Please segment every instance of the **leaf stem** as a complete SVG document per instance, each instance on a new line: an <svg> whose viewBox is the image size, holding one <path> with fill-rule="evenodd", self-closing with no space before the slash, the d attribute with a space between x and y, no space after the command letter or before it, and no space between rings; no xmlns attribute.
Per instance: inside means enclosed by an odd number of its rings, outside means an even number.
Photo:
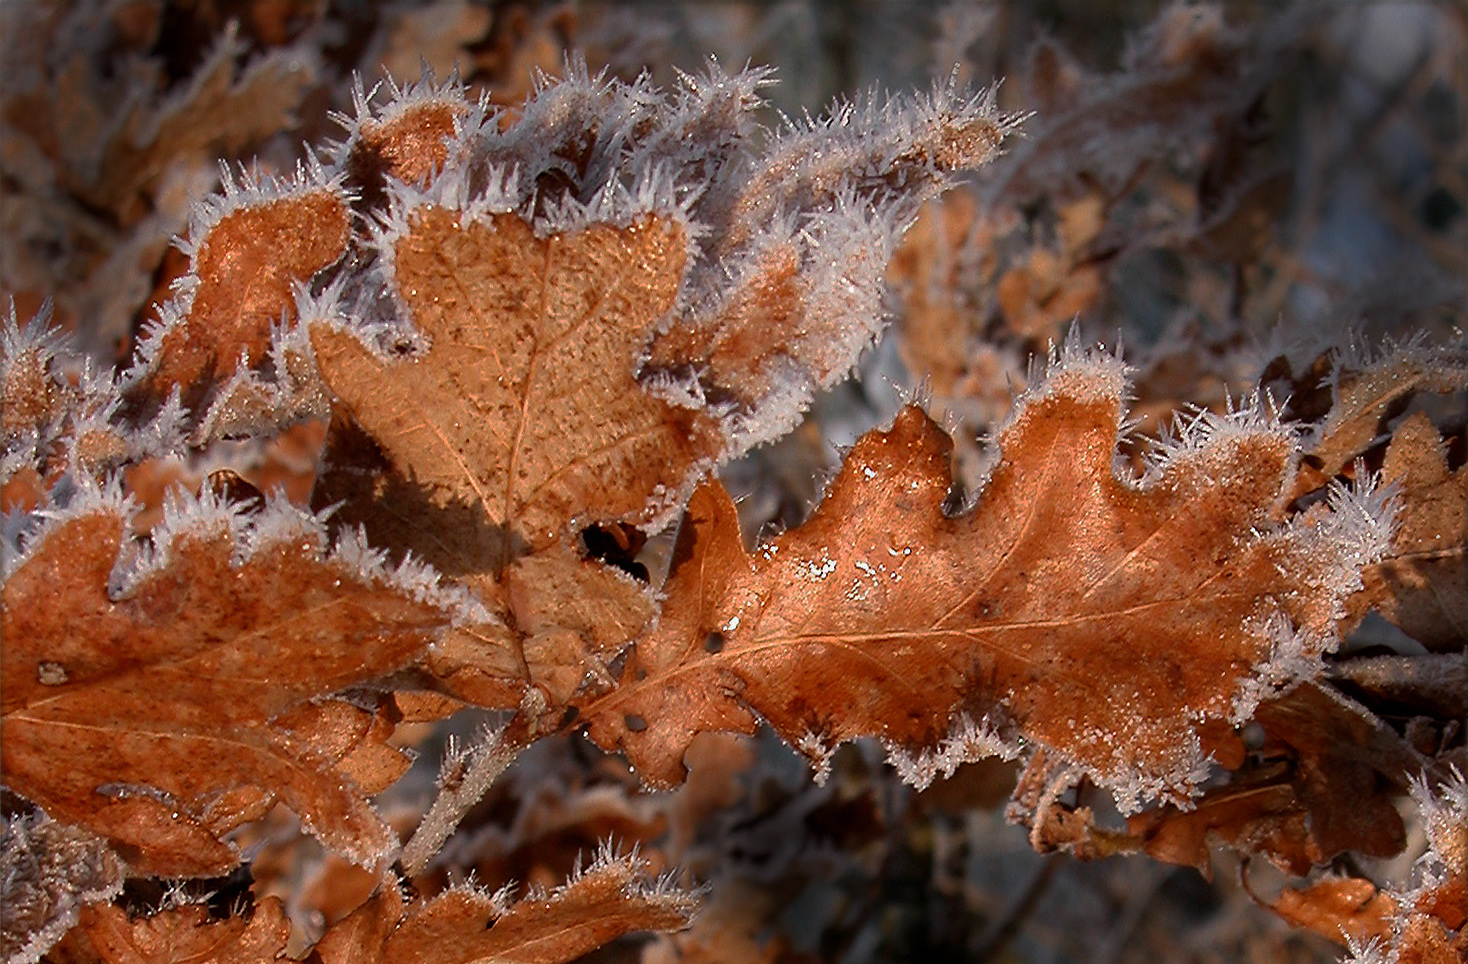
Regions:
<svg viewBox="0 0 1468 964"><path fill-rule="evenodd" d="M404 848L401 857L401 862L409 877L419 876L470 808L482 798L494 781L514 761L522 747L502 742L502 730L487 731L479 742L462 754L449 753L440 776L440 792L427 814ZM449 780L451 770L458 770L462 773Z"/></svg>

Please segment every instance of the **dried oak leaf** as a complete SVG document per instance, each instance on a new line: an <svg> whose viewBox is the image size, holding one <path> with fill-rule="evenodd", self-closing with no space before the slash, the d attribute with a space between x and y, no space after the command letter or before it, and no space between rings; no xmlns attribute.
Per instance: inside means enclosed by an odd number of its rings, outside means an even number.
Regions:
<svg viewBox="0 0 1468 964"><path fill-rule="evenodd" d="M1090 312L1103 293L1104 281L1100 270L1095 265L1076 263L1069 252L1056 252L1038 246L1032 249L1027 260L1010 269L1000 278L996 290L999 306L1007 326L1015 336L1037 342L1051 340L1079 316Z"/></svg>
<svg viewBox="0 0 1468 964"><path fill-rule="evenodd" d="M1388 420L1402 411L1414 395L1422 392L1449 393L1468 389L1468 349L1463 342L1431 347L1420 337L1400 343L1388 342L1375 352L1354 343L1327 356L1331 406L1306 448L1307 457L1296 480L1292 497L1314 490L1346 469L1383 435Z"/></svg>
<svg viewBox="0 0 1468 964"><path fill-rule="evenodd" d="M742 550L733 506L717 486L696 492L677 547L660 623L629 657L618 689L581 707L594 741L619 750L654 784L681 779L683 752L693 734L708 729L753 730L758 714L819 765L835 743L862 735L880 736L920 783L941 764L997 747L992 727L1045 747L1116 792L1124 807L1148 796L1191 797L1216 737L1273 687L1291 681L1334 639L1335 614L1361 563L1385 545L1381 513L1342 489L1334 504L1280 526L1271 522L1291 476L1296 445L1292 431L1254 409L1228 417L1200 416L1142 479L1118 476L1114 467L1125 383L1120 360L1068 343L1041 384L1027 392L998 439L1000 457L974 510L948 515L950 441L918 408L904 410L890 431L869 433L853 448L827 497L807 522L747 555Z"/></svg>
<svg viewBox="0 0 1468 964"><path fill-rule="evenodd" d="M268 359L274 328L297 317L293 288L343 256L349 239L351 212L347 197L338 183L326 180L317 167L288 183L265 182L241 186L226 176L223 195L197 210L185 250L191 256L191 267L177 299L163 308L161 323L146 333L138 348L135 382L148 395L163 399L177 386L183 390L183 404L196 411L244 359L255 368Z"/></svg>
<svg viewBox="0 0 1468 964"><path fill-rule="evenodd" d="M1405 847L1405 829L1395 804L1406 786L1406 773L1420 759L1402 739L1370 712L1317 683L1307 681L1283 696L1263 701L1253 714L1265 737L1259 766L1237 770L1231 783L1205 792L1188 811L1165 807L1130 817L1127 827L1151 857L1211 873L1210 842L1216 838L1246 852L1261 854L1287 872L1301 876L1346 850L1383 858L1397 854Z"/></svg>
<svg viewBox="0 0 1468 964"><path fill-rule="evenodd" d="M128 527L128 507L117 494L91 493L55 516L11 563L3 589L3 772L5 784L58 818L109 837L139 873L170 876L219 874L233 868L240 858L221 836L281 800L326 844L362 863L379 859L396 841L348 774L376 789L396 772L380 742L392 728L389 717L323 696L385 676L418 658L452 618L462 597L436 587L432 573L411 566L389 571L356 537L345 535L329 554L320 521L275 501L251 518L209 496L175 503L132 571L117 563Z"/></svg>
<svg viewBox="0 0 1468 964"><path fill-rule="evenodd" d="M6 823L0 854L0 904L6 909L0 928L0 957L11 964L33 964L76 923L81 908L110 898L121 891L126 868L104 841L78 828L58 823L43 816L14 817Z"/></svg>
<svg viewBox="0 0 1468 964"><path fill-rule="evenodd" d="M1414 413L1397 428L1388 447L1382 473L1385 481L1398 485L1400 509L1391 551L1384 559L1363 571L1363 590L1350 600L1349 611L1355 618L1374 608L1432 651L1447 652L1468 646L1468 467L1449 471L1446 448L1426 414Z"/></svg>
<svg viewBox="0 0 1468 964"><path fill-rule="evenodd" d="M456 81L451 81L441 86L435 86L427 73L419 83L400 91L394 86L394 100L375 114L360 83L353 92L357 117L343 120L349 133L339 152L338 166L344 167L359 211L379 211L387 207L387 185L390 178L411 184L423 183L434 172L443 169L458 122L472 111Z"/></svg>
<svg viewBox="0 0 1468 964"><path fill-rule="evenodd" d="M687 925L697 904L694 896L659 884L648 885L642 878L642 864L634 857L614 857L604 850L589 867L549 894L532 895L510 905L505 896L460 887L404 906L398 887L388 880L371 900L325 933L312 952L324 964L377 961L383 964L467 964L488 960L501 964L557 964L580 957L631 931L675 931Z"/></svg>
<svg viewBox="0 0 1468 964"><path fill-rule="evenodd" d="M1268 907L1293 926L1307 928L1338 943L1343 943L1348 936L1359 940L1372 938L1385 939L1391 934L1391 920L1397 909L1395 901L1368 880L1347 877L1325 879L1303 888L1285 888Z"/></svg>
<svg viewBox="0 0 1468 964"><path fill-rule="evenodd" d="M11 299L8 318L0 325L0 436L6 440L5 454L9 454L12 442L27 433L40 434L63 418L72 392L56 364L56 357L62 346L60 334L49 327L51 311L47 305L23 328L19 325L15 301Z"/></svg>
<svg viewBox="0 0 1468 964"><path fill-rule="evenodd" d="M1195 868L1207 879L1213 874L1211 847L1215 840L1225 841L1243 852L1269 854L1273 861L1297 875L1307 874L1320 855L1310 845L1306 814L1284 774L1275 772L1236 781L1205 794L1192 809L1182 811L1169 807L1150 810L1128 818L1128 829L1142 851L1157 860Z"/></svg>
<svg viewBox="0 0 1468 964"><path fill-rule="evenodd" d="M1468 958L1468 780L1454 767L1439 780L1430 779L1426 773L1412 781L1411 794L1419 809L1428 845L1427 852L1412 866L1411 888L1392 894L1398 909L1384 942L1354 940L1352 964L1456 964Z"/></svg>
<svg viewBox="0 0 1468 964"><path fill-rule="evenodd" d="M79 145L80 149L98 155L76 172L83 176L70 186L90 204L119 214L123 221L135 219L158 180L172 166L182 163L208 164L220 156L228 156L293 126L292 112L300 106L317 80L318 67L298 50L276 50L257 57L242 70L237 66L245 46L230 29L181 91L155 102L130 104L127 114L101 136Z"/></svg>
<svg viewBox="0 0 1468 964"><path fill-rule="evenodd" d="M284 958L291 927L279 899L272 897L257 901L248 915L212 920L206 907L197 903L163 910L149 916L131 917L121 908L109 904L89 906L81 910L79 922L46 959L57 964L135 964L158 961L197 962L213 964L255 964Z"/></svg>
<svg viewBox="0 0 1468 964"><path fill-rule="evenodd" d="M346 501L342 518L363 522L377 543L406 549L477 590L500 620L451 635L436 657L435 669L456 695L493 705L513 705L526 672L560 701L643 628L653 611L645 586L609 566L581 558L573 543L575 527L604 522L645 522L675 503L689 476L724 444L718 421L702 410L681 407L650 393L634 376L639 353L677 295L686 251L681 226L652 216L621 229L603 224L541 238L516 214L474 216L427 204L406 214L400 234L387 240L393 283L413 325L431 344L417 357L390 360L338 325L312 325L311 344L338 411L317 502ZM376 457L381 470L361 469Z"/></svg>

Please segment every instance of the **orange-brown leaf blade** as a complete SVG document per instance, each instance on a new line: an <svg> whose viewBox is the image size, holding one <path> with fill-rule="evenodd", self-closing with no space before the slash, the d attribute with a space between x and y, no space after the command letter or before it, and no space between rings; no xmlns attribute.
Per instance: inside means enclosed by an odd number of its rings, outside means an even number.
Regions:
<svg viewBox="0 0 1468 964"><path fill-rule="evenodd" d="M646 520L650 501L671 499L697 462L713 453L720 438L711 419L651 395L635 380L635 362L645 340L671 306L680 284L684 252L681 227L651 217L625 228L595 224L572 234L537 238L525 221L511 214L474 218L443 207L426 206L407 213L405 228L391 242L394 283L414 325L431 343L422 356L393 363L367 349L352 333L313 325L314 353L335 398L385 453L394 477L429 493L411 547L448 571L499 569L522 550L544 548L564 533L569 521Z"/></svg>
<svg viewBox="0 0 1468 964"><path fill-rule="evenodd" d="M706 497L695 502L694 541L670 583L663 621L640 648L618 691L585 707L593 739L625 751L635 766L658 783L679 778L686 737L702 729L749 729L756 713L818 762L838 742L867 734L922 760L951 742L965 752L985 749L987 726L1051 749L1116 792L1124 806L1148 796L1189 797L1202 773L1208 728L1238 720L1272 689L1297 679L1333 640L1335 614L1364 560L1384 547L1382 507L1343 496L1339 512L1322 509L1281 528L1270 524L1290 478L1297 443L1291 431L1256 411L1194 424L1143 480L1118 477L1114 464L1123 386L1119 362L1069 345L1042 385L1030 391L998 439L1001 456L975 509L955 518L942 510L949 489L948 440L919 410L907 410L889 432L870 433L853 448L826 499L809 520L747 557L738 552L730 508ZM700 646L712 632L721 640L715 653Z"/></svg>
<svg viewBox="0 0 1468 964"><path fill-rule="evenodd" d="M109 578L126 529L126 509L116 500L98 497L81 503L31 540L3 587L3 768L6 784L62 820L88 827L129 847L129 860L144 872L180 875L224 872L239 859L219 837L280 797L327 844L365 862L377 859L396 844L390 832L337 765L372 738L368 732L342 733L326 707L306 715L288 713L310 700L386 675L416 659L451 619L455 596L435 588L431 573L387 570L352 537L327 554L320 522L276 501L250 520L209 497L178 504L154 536L153 555L109 592Z"/></svg>
<svg viewBox="0 0 1468 964"><path fill-rule="evenodd" d="M588 869L548 895L527 897L503 910L491 896L469 891L451 891L411 908L385 945L384 964L427 962L434 964L465 964L490 960L504 964L557 964L573 960L633 931L675 931L687 925L697 901L684 892L646 884L641 878L641 862L632 857L614 858L604 854ZM494 917L486 930L485 917Z"/></svg>

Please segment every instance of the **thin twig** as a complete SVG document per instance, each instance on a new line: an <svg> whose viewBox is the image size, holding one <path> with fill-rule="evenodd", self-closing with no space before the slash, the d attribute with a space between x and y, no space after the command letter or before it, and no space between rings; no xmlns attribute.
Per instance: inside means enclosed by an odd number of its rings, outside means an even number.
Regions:
<svg viewBox="0 0 1468 964"><path fill-rule="evenodd" d="M501 731L486 731L475 745L460 753L450 747L439 776L440 793L402 852L401 863L410 877L420 874L450 835L470 808L482 798L494 781L515 759L521 747L503 742Z"/></svg>

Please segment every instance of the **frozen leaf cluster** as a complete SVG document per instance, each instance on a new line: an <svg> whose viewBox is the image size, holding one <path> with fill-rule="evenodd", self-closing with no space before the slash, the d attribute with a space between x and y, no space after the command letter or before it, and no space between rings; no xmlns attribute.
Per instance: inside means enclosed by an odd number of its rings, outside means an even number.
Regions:
<svg viewBox="0 0 1468 964"><path fill-rule="evenodd" d="M1332 877L1280 895L1278 914L1338 938L1359 922L1379 941L1357 957L1461 951L1462 730L1463 438L1451 410L1468 380L1461 340L1287 346L1245 374L1229 333L1192 366L1181 327L1144 352L1140 369L1059 323L1101 298L1126 194L1167 151L1161 130L1201 143L1230 98L1243 40L1207 10L1169 13L1132 50L1122 75L1096 80L1043 44L1024 71L1049 117L985 190L963 194L899 245L923 208L993 157L1025 118L952 77L920 95L868 95L762 128L768 70L707 67L664 88L596 73L574 56L516 106L471 95L457 77L351 90L339 140L318 146L287 175L225 165L154 284L160 303L116 373L84 361L43 311L27 322L13 305L0 336L4 783L19 812L6 829L6 953L24 960L129 960L192 954L224 959L569 961L635 932L686 929L699 902L674 864L714 883L709 916L649 954L776 959L788 948L750 938L784 898L722 871L723 860L771 877L805 859L844 873L917 791L969 785L987 756L1022 767L1008 812L1036 848L1093 857L1132 851L1210 872L1217 842L1303 875L1347 853L1391 859L1408 845L1400 798L1417 797L1431 848L1406 895ZM904 289L904 359L939 359L940 394L987 393L956 420L907 403L845 450L817 505L782 531L741 532L740 509L715 472L794 430L813 401L845 380L888 321L887 279ZM156 129L250 88L232 32ZM150 192L168 139L141 137L128 121L111 145L123 195ZM124 879L211 877L226 889L255 878L225 911L218 900L113 898ZM764 730L813 766L817 788L777 788L744 736ZM446 747L436 780L408 769L426 723L463 729L477 712L478 737ZM1186 241L1219 244L1253 187L1229 182ZM303 829L327 851L306 877L273 854ZM1032 232L1014 265L990 257L1018 229ZM852 759L890 782L852 791ZM836 845L799 852L821 822ZM651 846L624 856L608 837Z"/></svg>

